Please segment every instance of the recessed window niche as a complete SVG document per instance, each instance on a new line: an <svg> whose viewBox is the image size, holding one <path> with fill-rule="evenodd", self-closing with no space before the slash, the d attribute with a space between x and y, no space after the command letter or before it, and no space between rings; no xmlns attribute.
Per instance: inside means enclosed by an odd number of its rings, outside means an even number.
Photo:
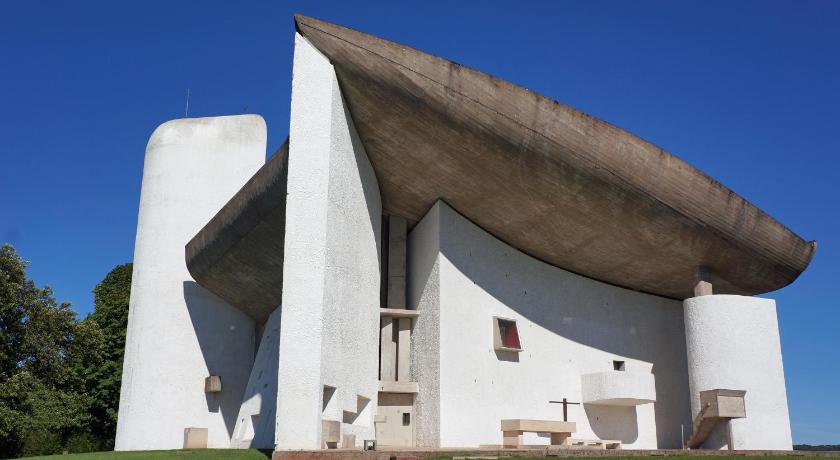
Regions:
<svg viewBox="0 0 840 460"><path fill-rule="evenodd" d="M522 351L521 343L516 322L515 320L497 317L493 317L494 350L503 351L518 352Z"/></svg>

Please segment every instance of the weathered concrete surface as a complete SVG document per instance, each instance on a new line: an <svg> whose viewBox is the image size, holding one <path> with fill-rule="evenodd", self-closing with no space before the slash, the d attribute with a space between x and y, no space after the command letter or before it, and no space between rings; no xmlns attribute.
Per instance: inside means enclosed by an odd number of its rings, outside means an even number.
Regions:
<svg viewBox="0 0 840 460"><path fill-rule="evenodd" d="M199 232L186 246L186 262L191 275L199 284L238 308L260 323L264 323L268 317L281 303L282 291L287 179L288 173L288 139L280 148Z"/></svg>
<svg viewBox="0 0 840 460"><path fill-rule="evenodd" d="M680 159L623 130L526 89L426 53L316 19L296 15L297 30L327 56L335 67L345 99L380 183L384 213L405 216L413 226L439 198L500 239L529 254L561 268L632 289L680 299L692 297L697 266L709 267L716 293L750 295L772 291L791 283L807 267L815 248L743 198Z"/></svg>

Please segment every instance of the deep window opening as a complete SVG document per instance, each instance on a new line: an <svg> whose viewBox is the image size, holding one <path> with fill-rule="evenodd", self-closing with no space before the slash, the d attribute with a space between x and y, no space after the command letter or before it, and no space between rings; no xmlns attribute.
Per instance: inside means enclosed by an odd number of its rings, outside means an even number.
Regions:
<svg viewBox="0 0 840 460"><path fill-rule="evenodd" d="M520 349L521 347L518 331L515 322L510 320L498 319L498 323L502 346L509 348Z"/></svg>
<svg viewBox="0 0 840 460"><path fill-rule="evenodd" d="M613 366L615 371L625 371L625 361L614 360L613 362Z"/></svg>

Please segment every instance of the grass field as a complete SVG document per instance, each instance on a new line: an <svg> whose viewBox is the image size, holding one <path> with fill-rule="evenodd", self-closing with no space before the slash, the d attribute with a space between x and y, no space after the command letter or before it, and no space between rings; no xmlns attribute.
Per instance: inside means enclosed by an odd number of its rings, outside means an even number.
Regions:
<svg viewBox="0 0 840 460"><path fill-rule="evenodd" d="M271 457L270 452L253 449L196 449L190 450L146 451L122 452L103 452L33 457L25 457L29 460L39 459L62 460L143 460L147 459L154 460L265 460Z"/></svg>

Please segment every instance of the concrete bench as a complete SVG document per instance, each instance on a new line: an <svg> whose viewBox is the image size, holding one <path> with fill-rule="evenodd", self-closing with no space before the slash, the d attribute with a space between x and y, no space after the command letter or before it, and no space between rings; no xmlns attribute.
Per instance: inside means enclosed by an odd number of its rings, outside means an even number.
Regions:
<svg viewBox="0 0 840 460"><path fill-rule="evenodd" d="M622 442L617 440L587 440L568 437L563 442L562 447L572 449L604 450L609 449L615 449L617 450L622 448Z"/></svg>
<svg viewBox="0 0 840 460"><path fill-rule="evenodd" d="M502 448L519 448L522 444L522 434L525 432L550 433L551 445L562 445L576 430L576 424L572 422L541 420L516 419L501 420L501 428L503 439Z"/></svg>

